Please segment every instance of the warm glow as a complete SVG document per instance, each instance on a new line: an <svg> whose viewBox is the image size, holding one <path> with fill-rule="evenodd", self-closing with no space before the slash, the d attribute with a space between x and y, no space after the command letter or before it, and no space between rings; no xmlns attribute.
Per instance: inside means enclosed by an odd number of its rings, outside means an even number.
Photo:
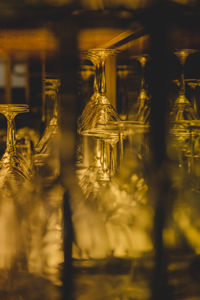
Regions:
<svg viewBox="0 0 200 300"><path fill-rule="evenodd" d="M4 52L8 54L16 55L20 55L24 54L29 55L33 54L38 55L42 52L50 53L56 51L58 44L56 39L52 32L46 29L31 29L29 30L0 30L0 44L1 52Z"/></svg>
<svg viewBox="0 0 200 300"><path fill-rule="evenodd" d="M78 38L78 45L80 50L87 50L95 48L106 48L106 43L109 43L108 47L109 46L115 42L119 41L119 38L124 31L122 29L118 28L91 28L89 29L85 29L80 31ZM130 32L128 33L126 34L130 34Z"/></svg>

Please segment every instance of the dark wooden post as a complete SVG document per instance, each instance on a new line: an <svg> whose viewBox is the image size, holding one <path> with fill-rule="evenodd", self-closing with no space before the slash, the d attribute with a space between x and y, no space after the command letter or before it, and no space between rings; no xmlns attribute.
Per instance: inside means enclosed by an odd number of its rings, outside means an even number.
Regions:
<svg viewBox="0 0 200 300"><path fill-rule="evenodd" d="M169 14L168 7L163 1L157 5L150 11L148 29L150 30L151 44L151 59L150 82L150 87L152 99L150 124L151 126L151 143L152 155L151 174L152 202L154 206L154 238L155 260L152 289L152 300L170 300L172 298L168 284L167 273L167 260L163 237L163 231L165 223L167 208L167 204L169 200L169 196L170 182L168 174L166 147L166 137L169 96L169 54L168 25L168 20Z"/></svg>
<svg viewBox="0 0 200 300"><path fill-rule="evenodd" d="M62 21L57 28L57 34L60 40L59 60L61 83L60 114L61 138L61 180L65 189L65 193L63 201L64 225L64 246L65 260L63 272L63 300L68 300L72 299L73 286L72 288L73 281L72 278L72 251L73 231L70 201L76 191L75 168L76 131L77 115L77 107L78 105L76 95L76 86L77 82L76 78L77 74L78 57L77 44L77 25L71 18L66 16L66 21Z"/></svg>

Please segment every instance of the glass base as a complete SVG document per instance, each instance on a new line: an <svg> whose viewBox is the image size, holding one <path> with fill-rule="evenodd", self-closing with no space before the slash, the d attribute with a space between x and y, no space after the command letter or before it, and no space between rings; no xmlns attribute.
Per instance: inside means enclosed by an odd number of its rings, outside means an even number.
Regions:
<svg viewBox="0 0 200 300"><path fill-rule="evenodd" d="M29 109L29 105L25 104L0 104L0 113L5 114L6 114L11 112L17 114L22 113L26 113L30 111Z"/></svg>

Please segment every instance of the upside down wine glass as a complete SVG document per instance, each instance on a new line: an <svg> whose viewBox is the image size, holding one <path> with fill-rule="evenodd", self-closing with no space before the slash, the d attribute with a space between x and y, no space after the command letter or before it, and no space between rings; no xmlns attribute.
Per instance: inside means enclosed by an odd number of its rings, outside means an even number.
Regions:
<svg viewBox="0 0 200 300"><path fill-rule="evenodd" d="M98 101L99 93L97 80L98 76L98 61L95 56L91 56L89 52L82 52L81 55L82 60L87 59L91 61L95 67L95 71L93 87L94 90L92 95L89 100L86 104L83 110L81 115L78 120L78 133L82 134L82 131L84 131L84 125L88 117L92 112L94 107L97 105Z"/></svg>
<svg viewBox="0 0 200 300"><path fill-rule="evenodd" d="M35 148L35 152L34 161L36 166L40 173L45 179L48 182L56 178L59 174L60 169L59 158L59 137L58 114L58 93L60 86L60 80L55 78L45 78L45 96L46 102L47 112L46 116L47 124L42 137L38 143Z"/></svg>
<svg viewBox="0 0 200 300"><path fill-rule="evenodd" d="M83 135L96 137L96 141L97 145L96 150L97 150L95 162L97 163L98 172L100 180L105 181L109 180L108 169L107 165L110 160L110 166L111 168L110 173L114 174L113 166L115 165L114 161L114 157L108 159L108 152L110 152L106 150L110 147L111 156L115 155L114 154L113 148L116 143L116 133L114 133L105 126L111 121L120 121L120 119L115 109L114 109L106 95L106 85L105 68L106 58L110 55L116 54L116 51L112 49L100 49L92 49L87 52L87 57L92 61L95 66L94 93L84 109L82 114L78 122L78 130L79 134ZM101 166L99 162L101 159ZM99 161L100 155L101 157Z"/></svg>
<svg viewBox="0 0 200 300"><path fill-rule="evenodd" d="M56 204L62 202L57 201L59 191L57 190L55 202L55 192L53 196L48 193L48 203L44 197L44 193L42 193L37 181L33 181L31 170L27 161L23 156L18 153L16 148L14 118L17 114L29 112L29 105L19 104L0 104L0 113L7 118L7 145L6 150L0 162L0 190L1 194L0 207L0 228L1 228L0 241L0 299L20 299L24 300L28 297L30 299L58 299L59 292L55 286L59 280L56 278L59 271L59 267L62 262L61 257L62 242L59 242L61 234L54 216L60 214L61 210Z"/></svg>
<svg viewBox="0 0 200 300"><path fill-rule="evenodd" d="M200 122L199 118L197 119L188 121L185 127L188 134L188 151L186 152L187 164L187 168L188 174L192 175L193 179L195 179L195 177L198 173L199 164L200 152L199 154L200 136ZM185 79L185 80L190 87L194 92L192 104L193 107L196 115L198 116L198 109L197 100L198 100L196 96L195 91L200 84L200 80L198 79Z"/></svg>
<svg viewBox="0 0 200 300"><path fill-rule="evenodd" d="M139 95L137 99L137 103L136 106L137 110L136 115L136 121L147 123L149 122L150 112L150 98L147 93L146 89L145 76L145 68L148 58L148 54L144 54L140 55L137 55L133 57L140 63L142 70L142 74L140 90Z"/></svg>
<svg viewBox="0 0 200 300"><path fill-rule="evenodd" d="M23 235L28 213L29 215L27 202L30 200L28 193L31 182L32 169L31 169L29 164L25 158L17 153L15 135L15 127L14 120L16 115L29 112L29 108L28 105L20 104L0 104L0 113L6 117L7 121L7 143L5 152L0 162L0 189L1 193L0 210L0 225L1 229L0 242L1 245L0 250L0 275L1 279L0 290L0 296L9 295L5 297L11 299L15 289L15 279L17 278L19 270L25 270L27 267L26 244L28 235L24 234Z"/></svg>
<svg viewBox="0 0 200 300"><path fill-rule="evenodd" d="M200 116L198 114L198 101L196 93L197 89L198 87L199 89L200 83L200 79L185 79L185 80L190 88L192 89L193 93L192 105L193 105L195 113L198 115L196 116ZM198 118L199 120L199 117Z"/></svg>
<svg viewBox="0 0 200 300"><path fill-rule="evenodd" d="M180 77L180 84L179 93L173 105L169 120L170 120L171 132L170 130L171 135L170 136L171 142L169 143L170 147L170 151L172 151L172 155L178 160L178 164L182 175L185 174L185 168L190 172L191 167L192 163L192 159L191 159L193 151L192 133L193 129L196 131L196 122L198 123L197 111L192 105L190 101L186 98L185 91L186 81L189 81L184 78L184 66L188 56L196 52L196 49L183 49L181 50L176 50L175 54L179 59L181 64L182 70Z"/></svg>
<svg viewBox="0 0 200 300"><path fill-rule="evenodd" d="M47 78L44 80L45 86L45 98L46 106L45 104L46 110L46 117L45 115L46 123L46 127L44 131L44 133L37 146L36 147L36 152L39 153L44 153L48 152L48 143L52 136L56 135L58 130L58 93L60 86L60 81L59 79L51 78Z"/></svg>
<svg viewBox="0 0 200 300"><path fill-rule="evenodd" d="M94 136L96 131L98 136L98 127L106 125L110 121L119 121L120 119L117 113L113 107L110 103L108 98L106 96L106 86L105 69L105 65L106 59L109 55L113 55L116 51L112 49L96 49L92 49L87 52L87 57L92 61L95 66L94 92L94 93L84 109L80 118L78 122L78 133L85 135L90 135Z"/></svg>
<svg viewBox="0 0 200 300"><path fill-rule="evenodd" d="M16 116L17 115L21 113L25 113L29 112L29 106L25 104L1 104L0 107L0 113L4 115L6 117L7 121L7 141L6 150L0 162L0 177L4 177L3 178L7 177L6 175L10 174L11 177L17 175L18 175L18 177L22 179L23 178L30 179L31 173L31 171L25 160L24 160L22 156L18 155L17 154L16 148L15 131L15 127L14 120ZM3 179L1 182L3 183Z"/></svg>
<svg viewBox="0 0 200 300"><path fill-rule="evenodd" d="M173 153L178 153L178 163L180 168L183 169L184 165L187 165L187 161L186 156L192 151L191 146L190 138L191 134L191 128L189 128L191 123L197 120L197 114L190 101L186 98L185 91L184 65L188 56L196 52L196 50L192 49L184 49L180 50L175 50L175 54L179 59L182 67L182 71L180 77L180 87L178 96L175 101L172 108L169 119L171 124L171 134L172 140L171 138L172 143L170 143L170 148L172 145L172 149L177 150Z"/></svg>
<svg viewBox="0 0 200 300"><path fill-rule="evenodd" d="M193 120L197 119L197 115L190 102L186 97L185 92L185 84L184 71L184 67L187 57L191 54L196 52L196 50L192 49L184 49L180 50L177 50L173 53L179 58L182 68L182 70L180 78L180 87L178 96L176 99L171 112L170 115L170 120L171 122L182 121Z"/></svg>

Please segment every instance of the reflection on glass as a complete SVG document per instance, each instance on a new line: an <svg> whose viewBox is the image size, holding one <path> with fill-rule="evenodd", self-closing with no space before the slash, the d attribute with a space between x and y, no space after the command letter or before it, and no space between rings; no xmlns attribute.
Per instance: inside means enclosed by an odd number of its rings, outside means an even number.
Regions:
<svg viewBox="0 0 200 300"><path fill-rule="evenodd" d="M102 128L102 131L98 128L99 137L95 160L96 164L100 166L100 170L102 170L102 163L109 165L110 172L117 167L112 162L112 156L104 155L109 143L114 143L118 141L122 138L121 144L117 152L118 161L120 158L120 165L114 175L111 176L109 181L100 181L96 173L91 170L87 172L87 176L81 186L85 196L76 205L74 209L74 217L75 241L73 249L73 257L76 258L74 265L75 268L85 270L85 274L76 277L74 282L76 291L76 299L80 299L80 294L78 291L84 284L84 278L87 280L89 285L93 281L92 288L85 289L84 294L86 298L98 299L98 285L96 280L107 287L101 294L106 298L111 299L117 299L123 297L132 299L139 293L141 299L149 299L150 295L150 280L145 277L145 271L152 270L153 264L152 256L153 244L151 238L153 214L151 204L148 200L148 186L144 175L145 161L148 156L148 137L149 126L139 122L117 122L109 123ZM114 290L112 286L116 281L118 277L118 288ZM95 272L95 282L93 282L94 278L91 272ZM140 271L140 278L136 277ZM105 283L109 280L109 284ZM111 148L109 152L111 155Z"/></svg>
<svg viewBox="0 0 200 300"><path fill-rule="evenodd" d="M198 290L194 278L198 272L193 265L198 264L199 244L199 234L196 220L197 220L196 212L199 208L198 200L199 196L199 188L200 162L199 158L200 134L200 122L198 118L197 104L195 100L192 105L185 95L185 85L186 83L194 89L198 86L198 79L185 79L182 69L179 94L175 102L170 116L171 126L168 143L168 153L171 160L171 169L172 189L175 196L173 205L168 212L167 225L164 232L164 240L169 250L171 262L168 267L171 282L176 292L177 298L181 291L181 285L186 281L188 284L185 290L185 298L189 297L193 294L194 299L197 299ZM174 52L179 58L183 69L185 61L189 55L196 52L196 50L184 49ZM177 275L175 280L175 271ZM189 284L192 280L192 286ZM177 161L179 167L177 169Z"/></svg>
<svg viewBox="0 0 200 300"><path fill-rule="evenodd" d="M55 232L54 224L52 224L52 217L48 215L48 220L51 219L51 222L47 222L44 217L47 212L46 207L47 203L43 203L44 199L38 191L41 188L37 181L34 181L34 177L30 168L28 159L24 157L24 151L19 152L16 147L14 119L17 114L29 112L29 105L17 104L1 104L0 111L7 119L7 145L6 150L0 162L0 190L1 194L0 211L0 298L9 300L16 299L47 299L58 299L59 291L54 285L56 281L53 276L56 272L52 267L57 259L54 250L54 255L50 255L53 250L52 243L54 244L52 230ZM51 241L51 247L48 241L49 237Z"/></svg>
<svg viewBox="0 0 200 300"><path fill-rule="evenodd" d="M184 50L179 50L175 51L175 55L179 58L182 68L182 71L180 79L180 87L178 96L172 108L172 110L170 114L170 118L171 122L183 120L193 120L197 119L197 115L189 100L186 98L185 91L185 87L184 68L185 62L188 56L189 55L196 52L196 50L190 49L182 49Z"/></svg>
<svg viewBox="0 0 200 300"><path fill-rule="evenodd" d="M27 163L23 158L23 156L21 156L17 155L16 151L15 128L14 119L17 114L21 113L25 113L29 112L29 108L28 105L18 104L1 104L0 107L0 113L4 115L6 117L7 121L7 141L6 150L0 162L0 170L1 184L3 184L5 178L8 178L8 175L12 177L16 175L19 177L17 178L23 178L30 179L31 175L31 171L29 167L30 167Z"/></svg>
<svg viewBox="0 0 200 300"><path fill-rule="evenodd" d="M145 75L144 73L146 64L148 59L148 55L146 54L141 54L143 55L138 55L133 57L138 60L141 65L142 70L142 74L140 90L139 95L137 99L137 106L136 104L137 110L135 119L140 122L144 122L145 124L149 122L150 112L150 98L148 95L146 90Z"/></svg>
<svg viewBox="0 0 200 300"><path fill-rule="evenodd" d="M45 81L45 94L50 103L49 104L49 108L47 111L47 116L46 118L48 121L42 137L37 145L36 144L35 151L34 162L38 170L47 181L50 181L56 178L59 174L60 169L59 160L59 138L58 115L58 93L60 85L60 79L46 78Z"/></svg>
<svg viewBox="0 0 200 300"><path fill-rule="evenodd" d="M94 132L98 130L98 126L102 126L106 124L110 121L116 121L120 120L119 116L113 107L110 103L108 98L106 96L106 85L105 70L105 66L106 58L110 55L114 55L115 51L111 49L92 49L87 51L87 57L91 59L94 64L96 69L94 83L94 93L84 109L80 118L78 122L78 133L86 135L95 135Z"/></svg>
<svg viewBox="0 0 200 300"><path fill-rule="evenodd" d="M105 66L106 59L109 55L113 55L116 51L109 49L93 49L86 52L87 57L93 62L95 66L94 93L84 109L78 123L78 131L81 135L95 137L94 144L95 159L85 171L81 179L80 184L87 198L92 196L94 199L102 184L107 184L116 171L116 145L119 139L118 132L114 132L112 128L108 128L107 124L111 121L119 121L120 119L117 113L109 101L106 95L106 89Z"/></svg>
<svg viewBox="0 0 200 300"><path fill-rule="evenodd" d="M187 81L188 86L190 86L194 93L192 104L195 112L199 120L198 104L198 100L196 96L196 92L197 88L200 86L200 79L185 79L186 83Z"/></svg>
<svg viewBox="0 0 200 300"><path fill-rule="evenodd" d="M117 86L118 91L117 100L117 107L120 117L121 120L126 120L128 117L128 78L131 74L131 71L129 66L127 65L120 65L118 66L117 67L117 73L118 77Z"/></svg>

